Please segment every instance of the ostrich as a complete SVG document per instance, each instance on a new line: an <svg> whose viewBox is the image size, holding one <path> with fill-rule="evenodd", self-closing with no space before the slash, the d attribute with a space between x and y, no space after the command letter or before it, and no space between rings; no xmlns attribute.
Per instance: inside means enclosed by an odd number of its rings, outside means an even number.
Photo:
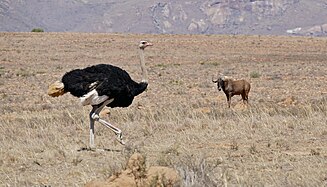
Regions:
<svg viewBox="0 0 327 187"><path fill-rule="evenodd" d="M80 98L80 101L83 106L87 105L91 105L93 110L89 113L90 125L90 148L94 148L94 132L95 134L94 125L95 121L99 122L110 129L114 132L118 141L123 145L125 144L122 137L122 131L118 128L100 118L99 113L105 106L113 108L116 107L127 107L133 102L134 97L145 91L148 85L147 72L144 59L144 49L148 46L152 46L152 44L146 41L141 41L139 45L139 52L142 75L142 80L139 84L133 80L125 70L115 66L107 64L100 64L84 68L85 69L76 69L64 74L61 81L58 81L50 85L47 94L53 97L57 97L66 93L69 92L74 96Z"/></svg>

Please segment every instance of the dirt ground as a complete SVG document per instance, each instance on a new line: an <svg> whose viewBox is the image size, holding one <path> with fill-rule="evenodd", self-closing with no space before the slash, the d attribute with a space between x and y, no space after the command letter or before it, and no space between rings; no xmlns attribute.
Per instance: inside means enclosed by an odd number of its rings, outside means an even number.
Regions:
<svg viewBox="0 0 327 187"><path fill-rule="evenodd" d="M259 186L327 186L327 117L327 38L271 36L185 35L147 35L72 33L0 33L0 186L81 186L94 179L106 179L124 169L127 161L133 153L138 152L145 156L147 165L167 166L176 169L182 178L182 186L220 186L224 185ZM56 98L49 97L46 93L48 85L61 78L64 73L71 70L101 63L109 63L123 68L138 82L141 78L137 48L139 40L148 40L155 45L145 51L146 63L149 75L149 86L146 92L137 97L130 107L110 109L103 117L122 129L128 145L123 146L116 142L114 134L97 123L95 144L103 151L87 151L89 131L88 116L91 106L82 107L77 99L69 94ZM237 95L232 98L232 107L228 110L225 95L217 90L216 85L211 82L219 73L238 79L244 78L252 84L249 98L250 106L244 106Z"/></svg>

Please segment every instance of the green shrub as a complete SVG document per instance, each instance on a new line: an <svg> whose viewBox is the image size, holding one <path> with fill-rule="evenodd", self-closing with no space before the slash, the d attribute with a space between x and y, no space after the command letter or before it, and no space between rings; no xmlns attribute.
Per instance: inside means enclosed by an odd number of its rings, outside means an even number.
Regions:
<svg viewBox="0 0 327 187"><path fill-rule="evenodd" d="M45 31L41 28L34 28L34 30L33 28L31 32L43 32Z"/></svg>
<svg viewBox="0 0 327 187"><path fill-rule="evenodd" d="M261 76L260 73L256 72L251 72L250 75L251 78L259 78Z"/></svg>

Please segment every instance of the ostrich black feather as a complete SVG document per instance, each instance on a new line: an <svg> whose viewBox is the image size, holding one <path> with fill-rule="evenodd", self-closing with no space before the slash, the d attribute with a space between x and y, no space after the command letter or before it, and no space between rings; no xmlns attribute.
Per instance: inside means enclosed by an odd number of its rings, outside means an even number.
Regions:
<svg viewBox="0 0 327 187"><path fill-rule="evenodd" d="M128 73L124 70L118 67L112 65L106 64L100 64L92 66L82 69L76 69L66 73L62 78L62 81L64 85L65 92L70 92L73 96L80 97L86 94L95 89L100 96L105 95L109 97L115 100L107 105L109 107L126 107L130 105L135 97L141 93L146 89L148 84L144 82L138 83L131 79Z"/></svg>

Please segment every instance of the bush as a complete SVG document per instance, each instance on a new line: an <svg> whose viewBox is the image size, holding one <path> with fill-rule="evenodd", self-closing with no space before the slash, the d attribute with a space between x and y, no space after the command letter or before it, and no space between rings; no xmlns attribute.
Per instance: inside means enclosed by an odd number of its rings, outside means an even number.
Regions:
<svg viewBox="0 0 327 187"><path fill-rule="evenodd" d="M43 32L45 31L41 28L34 28L34 30L33 28L31 32Z"/></svg>
<svg viewBox="0 0 327 187"><path fill-rule="evenodd" d="M250 75L251 78L259 78L261 76L260 73L256 72L251 72Z"/></svg>

